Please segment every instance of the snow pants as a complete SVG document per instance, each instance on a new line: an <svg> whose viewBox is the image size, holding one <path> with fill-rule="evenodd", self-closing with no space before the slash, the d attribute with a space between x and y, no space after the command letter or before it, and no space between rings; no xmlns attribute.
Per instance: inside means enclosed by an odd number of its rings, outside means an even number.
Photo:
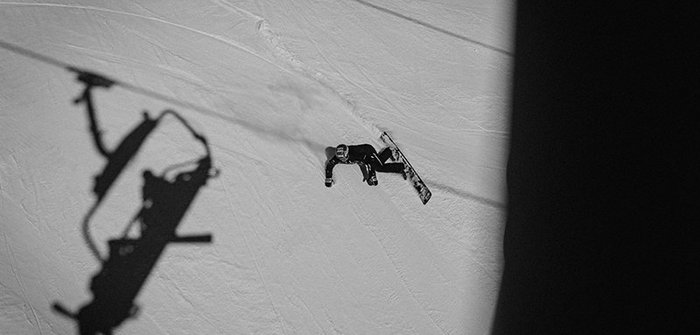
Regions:
<svg viewBox="0 0 700 335"><path fill-rule="evenodd" d="M372 180L376 181L376 172L401 173L404 171L404 163L400 162L390 163L385 163L392 155L391 149L387 147L377 154L373 154L369 161L364 165L368 170L366 174L366 178L368 182ZM365 175L364 170L362 175Z"/></svg>

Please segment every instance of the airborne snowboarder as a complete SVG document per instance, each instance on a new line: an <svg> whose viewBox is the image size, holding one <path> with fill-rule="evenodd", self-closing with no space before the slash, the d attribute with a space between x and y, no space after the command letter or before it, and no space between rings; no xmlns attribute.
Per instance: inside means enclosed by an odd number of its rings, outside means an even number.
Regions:
<svg viewBox="0 0 700 335"><path fill-rule="evenodd" d="M372 145L368 144L352 145L341 144L336 147L336 154L326 164L326 174L325 187L331 187L334 182L332 171L336 164L358 164L363 174L363 181L365 181L371 186L375 186L379 184L376 177L376 172L401 173L404 179L407 179L405 163L400 162L386 163L390 158L394 161L398 160L397 155L391 147L387 147L378 153Z"/></svg>

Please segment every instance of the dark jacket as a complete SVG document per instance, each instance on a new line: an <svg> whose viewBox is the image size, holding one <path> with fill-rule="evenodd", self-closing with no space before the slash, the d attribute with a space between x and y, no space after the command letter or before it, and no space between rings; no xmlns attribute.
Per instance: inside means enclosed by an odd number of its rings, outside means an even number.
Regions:
<svg viewBox="0 0 700 335"><path fill-rule="evenodd" d="M336 164L359 164L364 175L366 174L366 170L364 170L364 166L371 166L375 160L379 163L379 158L377 158L377 153L374 147L369 144L363 144L359 145L348 145L348 157L347 161L343 162L336 156L334 156L326 163L326 178L332 178L332 170Z"/></svg>

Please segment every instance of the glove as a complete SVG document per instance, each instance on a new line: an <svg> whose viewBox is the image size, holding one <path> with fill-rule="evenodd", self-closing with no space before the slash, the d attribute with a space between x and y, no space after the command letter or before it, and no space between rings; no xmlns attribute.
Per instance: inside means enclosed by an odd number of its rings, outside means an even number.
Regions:
<svg viewBox="0 0 700 335"><path fill-rule="evenodd" d="M325 186L327 187L331 187L334 181L333 178L326 178L325 182Z"/></svg>
<svg viewBox="0 0 700 335"><path fill-rule="evenodd" d="M378 185L378 181L375 175L372 175L367 181L368 185L372 186L376 186Z"/></svg>

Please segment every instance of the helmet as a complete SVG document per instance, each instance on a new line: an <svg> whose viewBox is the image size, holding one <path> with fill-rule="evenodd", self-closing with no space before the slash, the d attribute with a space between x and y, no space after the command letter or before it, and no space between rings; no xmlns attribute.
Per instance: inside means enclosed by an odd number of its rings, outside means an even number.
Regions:
<svg viewBox="0 0 700 335"><path fill-rule="evenodd" d="M336 147L336 157L342 161L343 162L347 161L348 157L348 146L344 144L341 144Z"/></svg>

